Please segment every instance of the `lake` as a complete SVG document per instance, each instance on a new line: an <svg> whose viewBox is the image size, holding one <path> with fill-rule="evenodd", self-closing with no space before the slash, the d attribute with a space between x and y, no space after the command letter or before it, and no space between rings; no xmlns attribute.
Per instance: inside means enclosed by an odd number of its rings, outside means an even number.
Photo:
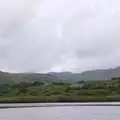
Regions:
<svg viewBox="0 0 120 120"><path fill-rule="evenodd" d="M55 106L51 107L40 107L22 108L14 108L4 109L0 109L0 120L120 120L120 106Z"/></svg>

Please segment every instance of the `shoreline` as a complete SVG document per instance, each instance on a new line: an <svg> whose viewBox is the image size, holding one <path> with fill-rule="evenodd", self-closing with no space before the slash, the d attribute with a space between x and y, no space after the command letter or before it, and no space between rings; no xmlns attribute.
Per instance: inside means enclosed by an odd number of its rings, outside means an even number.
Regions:
<svg viewBox="0 0 120 120"><path fill-rule="evenodd" d="M75 107L80 106L89 106L87 107L92 106L120 106L120 102L102 102L94 103L90 102L88 103L16 103L18 104L14 103L8 104L9 103L1 104L0 105L0 109L15 108L25 108L40 107L71 107L74 106L72 107L77 106Z"/></svg>

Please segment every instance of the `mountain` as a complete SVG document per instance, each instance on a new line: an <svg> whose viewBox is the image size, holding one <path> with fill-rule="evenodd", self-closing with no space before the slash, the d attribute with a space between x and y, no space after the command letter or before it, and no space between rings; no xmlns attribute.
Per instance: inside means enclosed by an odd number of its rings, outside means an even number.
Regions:
<svg viewBox="0 0 120 120"><path fill-rule="evenodd" d="M118 68L102 69L94 70L82 72L83 73L74 73L68 72L54 73L48 73L56 76L58 77L58 78L62 80L72 81L87 80L108 80L112 78L113 77L120 77L120 67L116 67Z"/></svg>
<svg viewBox="0 0 120 120"><path fill-rule="evenodd" d="M44 82L50 83L48 82L57 82L61 81L66 82L73 82L83 80L108 80L114 77L120 77L120 67L119 67L112 69L113 68L109 69L102 69L87 71L80 73L63 72L55 73L57 72L52 72L44 74L38 73L9 73L0 71L0 84L11 84L23 82L31 82L35 81Z"/></svg>
<svg viewBox="0 0 120 120"><path fill-rule="evenodd" d="M46 83L58 81L58 78L56 76L48 74L44 74L34 73L13 73L1 72L0 70L0 84L11 84L23 82L32 82L36 81L43 82L48 82Z"/></svg>

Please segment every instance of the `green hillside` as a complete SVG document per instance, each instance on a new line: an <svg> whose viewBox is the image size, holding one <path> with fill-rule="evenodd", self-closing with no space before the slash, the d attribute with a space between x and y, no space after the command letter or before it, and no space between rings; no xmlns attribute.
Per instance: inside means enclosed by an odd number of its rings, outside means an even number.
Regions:
<svg viewBox="0 0 120 120"><path fill-rule="evenodd" d="M11 84L23 82L32 82L36 81L48 83L53 82L58 82L60 81L69 83L73 83L81 80L86 80L84 81L91 80L109 80L113 77L120 77L120 67L116 67L118 68L111 69L95 70L88 71L80 73L63 72L59 73L48 73L44 74L38 73L14 73L0 72L0 84Z"/></svg>
<svg viewBox="0 0 120 120"><path fill-rule="evenodd" d="M20 73L14 74L16 73L10 73L0 72L0 84L14 84L22 82L32 82L37 81L50 83L49 82L57 81L59 79L55 76L47 74L43 74L31 73Z"/></svg>

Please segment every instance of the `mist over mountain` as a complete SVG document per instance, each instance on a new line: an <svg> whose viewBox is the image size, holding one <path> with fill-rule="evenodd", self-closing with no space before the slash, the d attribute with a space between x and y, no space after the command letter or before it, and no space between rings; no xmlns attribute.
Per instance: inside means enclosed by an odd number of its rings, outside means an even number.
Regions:
<svg viewBox="0 0 120 120"><path fill-rule="evenodd" d="M108 80L112 78L113 77L120 77L120 67L116 67L118 68L103 69L99 69L95 70L87 71L80 73L65 72L53 73L49 73L49 74L57 76L59 79L64 80L74 81L85 80Z"/></svg>
<svg viewBox="0 0 120 120"><path fill-rule="evenodd" d="M47 74L33 73L14 73L0 72L0 84L11 84L23 82L32 82L36 81L43 82L47 83L52 82L58 81L58 77L57 77L53 75Z"/></svg>
<svg viewBox="0 0 120 120"><path fill-rule="evenodd" d="M32 82L36 81L48 83L55 82L61 82L59 81L66 82L74 82L82 80L108 80L114 77L120 77L120 67L116 67L118 68L103 69L99 69L95 70L87 71L80 73L64 72L50 72L45 74L37 73L14 73L2 72L1 70L0 75L0 84L10 84L24 82Z"/></svg>

